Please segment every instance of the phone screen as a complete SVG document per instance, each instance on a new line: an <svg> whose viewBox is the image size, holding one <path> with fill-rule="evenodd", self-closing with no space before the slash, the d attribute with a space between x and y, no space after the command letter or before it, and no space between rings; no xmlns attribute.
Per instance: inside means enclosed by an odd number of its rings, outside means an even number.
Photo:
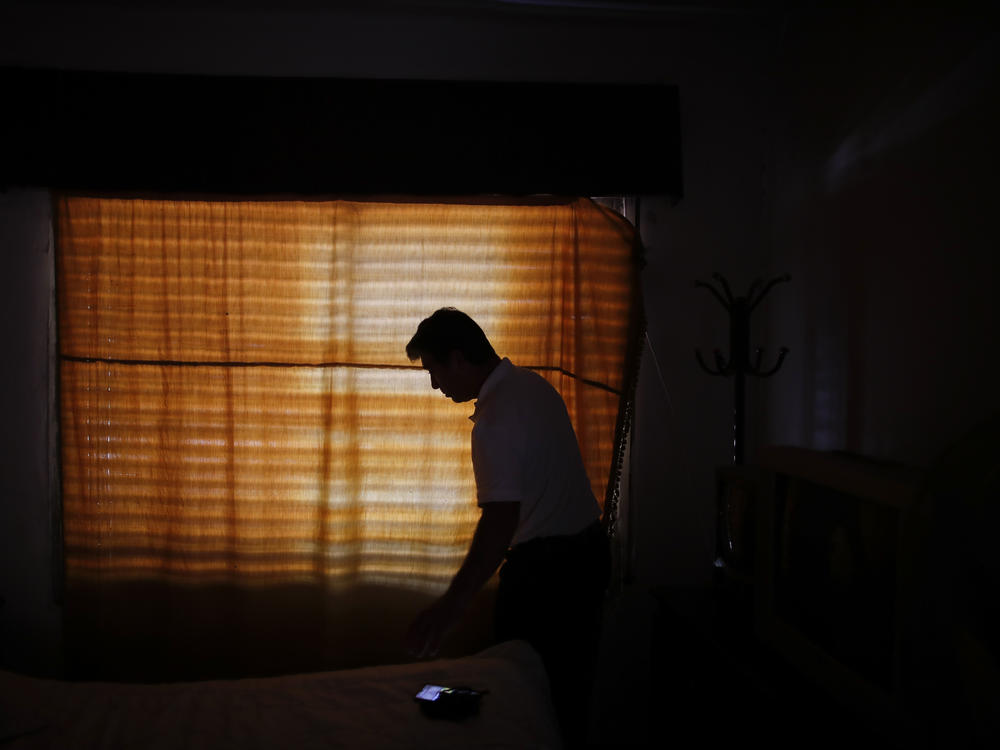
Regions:
<svg viewBox="0 0 1000 750"><path fill-rule="evenodd" d="M416 694L416 699L427 701L434 701L438 699L442 692L448 691L448 688L441 686L427 684Z"/></svg>

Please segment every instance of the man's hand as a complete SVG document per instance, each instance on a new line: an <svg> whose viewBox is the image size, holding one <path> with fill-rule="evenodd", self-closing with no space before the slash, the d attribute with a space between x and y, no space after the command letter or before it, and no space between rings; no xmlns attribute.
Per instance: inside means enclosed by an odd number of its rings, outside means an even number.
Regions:
<svg viewBox="0 0 1000 750"><path fill-rule="evenodd" d="M407 633L405 642L408 653L415 658L433 658L437 656L445 636L457 619L459 614L454 606L446 595L437 600L414 620Z"/></svg>
<svg viewBox="0 0 1000 750"><path fill-rule="evenodd" d="M417 658L436 657L447 632L456 622L477 593L498 568L508 548L518 524L520 504L516 502L493 502L484 505L470 548L462 565L445 593L417 617L407 632L405 643L408 653Z"/></svg>

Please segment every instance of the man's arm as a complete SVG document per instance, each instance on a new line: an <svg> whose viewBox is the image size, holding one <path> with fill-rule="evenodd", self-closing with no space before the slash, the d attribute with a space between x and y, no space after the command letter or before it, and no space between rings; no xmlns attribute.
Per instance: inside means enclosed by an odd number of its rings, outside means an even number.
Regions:
<svg viewBox="0 0 1000 750"><path fill-rule="evenodd" d="M421 658L436 656L446 633L457 620L500 565L514 535L519 521L520 502L495 502L484 504L469 550L462 565L444 594L418 616L409 629L406 639L407 648L411 655Z"/></svg>

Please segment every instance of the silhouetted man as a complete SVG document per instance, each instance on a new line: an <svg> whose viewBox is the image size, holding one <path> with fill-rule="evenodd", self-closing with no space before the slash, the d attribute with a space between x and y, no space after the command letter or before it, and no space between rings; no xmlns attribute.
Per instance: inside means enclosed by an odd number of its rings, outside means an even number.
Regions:
<svg viewBox="0 0 1000 750"><path fill-rule="evenodd" d="M541 654L549 676L554 705L567 743L577 745L584 739L601 626L603 598L610 574L609 545L566 407L559 393L540 375L499 357L479 326L463 312L445 307L421 322L405 351L412 362L419 359L431 377L431 386L458 403L476 399L472 432L472 458L481 515L468 554L445 593L413 622L407 636L410 653L422 657L436 655L445 635L500 565L495 617L496 642L523 638Z"/></svg>

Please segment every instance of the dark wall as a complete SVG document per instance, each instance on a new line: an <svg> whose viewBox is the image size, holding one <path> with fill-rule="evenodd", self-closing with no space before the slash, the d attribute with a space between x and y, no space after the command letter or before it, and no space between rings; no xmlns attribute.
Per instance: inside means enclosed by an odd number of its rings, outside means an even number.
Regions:
<svg viewBox="0 0 1000 750"><path fill-rule="evenodd" d="M763 440L851 451L924 466L1000 406L994 375L1000 366L1000 304L995 293L1000 227L995 219L1000 118L1000 35L988 19L967 13L923 10L906 13L833 14L795 17L788 25L779 64L784 78L777 115L772 239L769 250L771 272L792 274L794 281L774 293L767 324L767 338L792 349L784 371L767 383Z"/></svg>
<svg viewBox="0 0 1000 750"><path fill-rule="evenodd" d="M58 532L53 522L51 494L53 478L50 472L50 388L54 386L49 366L49 335L52 263L50 202L46 191L0 192L0 344L4 353L0 365L0 411L3 415L3 427L0 431L0 657L0 665L54 675L61 669L59 608L56 603L59 581L54 540Z"/></svg>

